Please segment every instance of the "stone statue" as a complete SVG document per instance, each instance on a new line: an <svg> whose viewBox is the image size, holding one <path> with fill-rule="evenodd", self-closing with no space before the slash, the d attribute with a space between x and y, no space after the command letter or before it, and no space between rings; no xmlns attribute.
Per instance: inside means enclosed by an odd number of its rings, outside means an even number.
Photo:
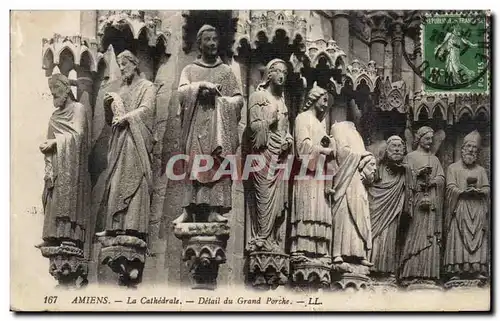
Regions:
<svg viewBox="0 0 500 321"><path fill-rule="evenodd" d="M293 138L290 134L287 108L284 101L283 93L287 70L285 62L279 59L274 59L266 66L265 81L249 98L249 123L251 134L252 154L262 155L266 161L266 167L252 175L251 179L254 187L256 203L255 214L251 221L251 242L255 247L257 243L263 243L261 247L271 251L275 250L282 251L278 233L285 216L287 205L287 186L285 181L281 176L283 169L277 170L269 175L270 168L273 158L280 163L285 162L288 154L292 152Z"/></svg>
<svg viewBox="0 0 500 321"><path fill-rule="evenodd" d="M446 249L444 255L444 271L452 281L463 279L486 279L489 268L489 246L488 242L489 224L489 210L490 188L488 179L485 169L476 163L481 139L479 132L475 131L464 137L461 152L461 160L450 165L447 170L446 203L445 223L446 241Z"/></svg>
<svg viewBox="0 0 500 321"><path fill-rule="evenodd" d="M377 170L373 184L369 187L368 192L370 208L370 217L372 229L372 242L371 261L375 265L370 269L373 277L383 280L395 286L395 277L398 270L399 257L400 249L397 244L399 233L401 215L405 209L406 201L406 185L407 175L409 172L402 162L405 155L405 144L402 138L398 136L390 136L382 146L382 156L377 164Z"/></svg>
<svg viewBox="0 0 500 321"><path fill-rule="evenodd" d="M331 133L336 143L336 160L339 168L334 178L332 193L333 238L332 255L334 264L341 264L346 262L364 265L369 267L373 265L369 260L368 253L371 248L372 241L368 197L365 184L370 184L373 180L376 167L376 161L372 153L366 150L362 139L353 121L343 121L332 124ZM349 105L350 113L359 118L359 110L352 99Z"/></svg>
<svg viewBox="0 0 500 321"><path fill-rule="evenodd" d="M361 113L352 98L348 105L348 121L337 122L331 126L331 135L335 141L336 148L335 159L338 167L331 186L330 196L333 234L332 243L332 283L334 288L343 289L352 285L358 289L367 287L369 283L369 267L374 266L369 260L369 252L372 247L372 236L367 188L373 181L376 168L376 160L372 153L366 150L364 143L355 125L359 121Z"/></svg>
<svg viewBox="0 0 500 321"><path fill-rule="evenodd" d="M295 120L295 142L297 159L301 167L305 169L306 177L294 180L294 193L293 208L291 216L291 259L294 272L294 283L309 282L315 281L318 287L324 287L330 284L329 270L332 235L332 222L329 202L325 193L327 181L316 174L327 175L328 163L332 162L335 151L335 142L327 135L323 121L327 111L328 103L328 94L326 90L319 87L313 87L306 97L305 110L298 115ZM317 161L323 157L323 162Z"/></svg>
<svg viewBox="0 0 500 321"><path fill-rule="evenodd" d="M212 158L214 165L206 173L196 173L196 177L187 179L183 214L173 221L174 225L184 222L228 222L227 218L223 216L231 210L231 190L232 182L230 177L217 177L216 172L226 156L234 155L239 144L237 127L243 102L237 79L229 66L224 63L218 55L218 45L219 41L216 29L208 25L204 25L197 34L197 43L201 53L200 58L184 68L181 74L178 88L180 104L179 112L181 117L182 123L180 146L182 152L189 156L191 161L198 155L204 155ZM191 176L192 162L187 162L186 172Z"/></svg>
<svg viewBox="0 0 500 321"><path fill-rule="evenodd" d="M232 175L220 175L222 170L231 169L231 157L235 156L239 144L238 125L243 104L239 82L229 65L224 64L218 54L219 37L215 28L205 24L197 33L197 44L200 51L200 57L182 70L178 88L180 107L178 111L181 121L180 151L189 157L189 161L185 163L186 180L182 214L173 221L174 235L183 241L183 260L189 263L193 288L213 289L217 286L218 267L226 261L225 250L229 236L228 218L224 216L232 210ZM207 171L195 170L202 162L209 162ZM208 251L199 251L201 246Z"/></svg>
<svg viewBox="0 0 500 321"><path fill-rule="evenodd" d="M249 98L249 134L252 156L260 156L265 165L261 170L253 173L249 178L252 186L248 192L252 194L250 225L248 248L250 259L250 276L253 280L253 286L274 285L281 284L287 281L288 267L288 262L284 247L284 225L288 204L288 182L284 176L284 168L276 169L274 165L279 165L287 164L287 156L293 152L293 138L290 134L289 129L288 111L283 94L287 71L286 63L279 59L275 59L267 64L264 77L264 81ZM276 257L272 262L273 267L258 264L263 261L261 255ZM264 273L271 268L278 273ZM254 252L266 252L266 254L256 253ZM257 161L252 165L258 165Z"/></svg>
<svg viewBox="0 0 500 321"><path fill-rule="evenodd" d="M404 161L412 172L410 199L411 203L409 211L411 219L409 225L401 258L401 272L399 277L404 285L413 285L417 287L435 287L435 282L440 276L440 256L442 221L443 201L445 180L443 169L438 158L434 154L444 138L444 131L439 132L438 138L434 140L434 132L432 128L423 125L417 132L415 136L415 144L418 144L418 148L407 155Z"/></svg>
<svg viewBox="0 0 500 321"><path fill-rule="evenodd" d="M128 252L128 248L134 248L140 252L145 252L149 222L152 185L151 154L154 142L152 131L154 114L156 89L152 82L140 77L138 68L139 62L137 57L129 51L125 50L117 56L122 76L122 83L118 92L111 92L104 96L106 121L112 126L112 133L110 139L104 192L99 211L99 226L103 230L95 234L100 238L112 257L115 250ZM143 267L135 267L129 270L126 263L109 262L107 263L121 265L120 269L112 267L122 275L122 282L126 284L138 282ZM132 261L137 252L130 251L130 255L123 255L127 260ZM120 246L127 248L125 251ZM105 257L106 253L100 252Z"/></svg>
<svg viewBox="0 0 500 321"><path fill-rule="evenodd" d="M90 125L88 112L82 104L78 103L73 95L68 78L61 74L55 74L49 80L49 85L53 98L53 102L56 109L50 118L47 139L40 147L40 151L45 155L45 184L43 193L44 221L42 236L44 242L36 247L41 249L43 255L51 259L51 274L58 279L60 284L74 283L77 277L86 274L82 264L84 242L91 241L86 239L86 225L90 211L90 176L88 170L88 156L90 149ZM56 260L58 254L64 260ZM66 273L62 270L70 268Z"/></svg>

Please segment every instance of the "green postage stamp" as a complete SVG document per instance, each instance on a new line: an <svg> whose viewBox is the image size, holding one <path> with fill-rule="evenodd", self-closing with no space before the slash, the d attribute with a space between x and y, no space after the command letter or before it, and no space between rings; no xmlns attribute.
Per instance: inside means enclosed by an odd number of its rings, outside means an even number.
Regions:
<svg viewBox="0 0 500 321"><path fill-rule="evenodd" d="M489 72L490 66L489 57L489 17L487 12L465 12L463 13L426 15L422 22L421 40L423 61L420 69L422 73L423 85L423 91L429 93L443 92L448 93L487 93L489 89Z"/></svg>

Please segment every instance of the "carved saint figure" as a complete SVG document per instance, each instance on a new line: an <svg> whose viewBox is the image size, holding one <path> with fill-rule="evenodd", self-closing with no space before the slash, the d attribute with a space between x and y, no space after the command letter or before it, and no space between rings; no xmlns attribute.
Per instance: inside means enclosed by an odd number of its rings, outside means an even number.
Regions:
<svg viewBox="0 0 500 321"><path fill-rule="evenodd" d="M327 91L319 87L313 87L306 98L305 110L296 117L294 139L295 137L296 154L301 167L306 168L306 177L294 180L294 201L291 217L292 230L291 235L291 255L300 255L310 258L323 258L329 261L332 233L332 222L329 202L325 193L327 180L317 175L318 171L322 175L326 175L328 162L332 160L335 152L334 142L327 134L323 122L328 104L328 96ZM322 157L324 162L317 161Z"/></svg>
<svg viewBox="0 0 500 321"><path fill-rule="evenodd" d="M105 109L106 121L113 127L109 145L104 194L101 203L99 217L104 230L95 234L99 236L114 236L118 234L126 234L143 239L147 236L150 211L150 199L152 191L152 185L151 154L154 142L152 131L156 92L154 84L146 79L140 78L138 66L139 62L137 57L126 49L117 58L122 76L122 83L118 92L112 92L105 95Z"/></svg>
<svg viewBox="0 0 500 321"><path fill-rule="evenodd" d="M413 279L426 280L432 283L440 277L439 269L440 261L440 256L439 252L441 239L444 186L445 181L443 169L438 158L433 154L436 150L433 129L424 125L416 132L415 142L419 147L407 155L404 161L412 172L411 191L411 206L409 210L411 218L402 255L402 270L399 278L408 280Z"/></svg>
<svg viewBox="0 0 500 321"><path fill-rule="evenodd" d="M369 260L368 253L371 249L372 241L368 196L365 184L369 184L373 181L376 165L374 155L365 149L364 143L353 121L341 121L331 126L331 134L336 144L336 159L338 170L333 180L332 197L333 236L332 247L333 263L340 264L344 262L364 265L369 267L373 265ZM360 111L352 99L349 104L350 117L355 121L360 118Z"/></svg>
<svg viewBox="0 0 500 321"><path fill-rule="evenodd" d="M383 155L377 166L377 170L375 180L368 190L369 196L371 227L372 225L372 243L371 262L375 265L370 269L376 273L387 274L391 276L395 276L398 268L398 256L397 239L401 215L405 207L406 190L405 187L408 172L402 162L405 154L405 145L403 139L398 136L390 136L384 145Z"/></svg>
<svg viewBox="0 0 500 321"><path fill-rule="evenodd" d="M478 150L481 138L478 132L474 131L464 138L461 151L461 160L450 165L447 170L446 204L446 218L445 222L446 234L446 249L444 257L444 265L445 273L449 275L454 279L471 277L475 278L488 276L488 256L489 196L490 190L488 178L485 169L476 163Z"/></svg>
<svg viewBox="0 0 500 321"><path fill-rule="evenodd" d="M274 168L273 164L287 163L287 156L292 152L293 138L290 134L289 129L288 110L285 104L283 95L284 85L287 74L287 67L284 61L279 59L275 59L267 64L263 82L249 98L249 125L252 154L262 156L262 160L265 160L265 166L259 171L252 174L251 179L255 201L251 223L251 246L273 251L284 252L282 248L283 242L280 238L280 230L285 218L288 199L288 181L283 178L284 168Z"/></svg>
<svg viewBox="0 0 500 321"><path fill-rule="evenodd" d="M218 55L218 48L219 38L215 28L206 24L197 33L197 44L201 53L200 57L182 70L178 88L180 104L181 127L180 150L191 159L186 165L186 172L190 177L186 180L183 213L173 222L174 224L195 220L199 222L227 222L227 218L222 215L231 211L231 190L232 182L230 177L217 175L217 170L227 156L234 155L239 144L237 127L243 102L237 78L228 65L224 64ZM197 173L193 179L191 171L193 163L200 154L211 159L214 163L207 172Z"/></svg>
<svg viewBox="0 0 500 321"><path fill-rule="evenodd" d="M67 77L61 74L55 74L49 80L49 85L53 98L53 102L56 109L50 117L48 129L47 140L40 146L40 150L45 156L45 184L43 193L44 221L42 238L45 242L36 247L49 246L58 246L63 242L69 242L78 247L82 248L85 241L86 227L86 222L90 213L90 177L88 171L88 155L90 148L90 124L87 111L83 105L77 102L71 90L70 83Z"/></svg>

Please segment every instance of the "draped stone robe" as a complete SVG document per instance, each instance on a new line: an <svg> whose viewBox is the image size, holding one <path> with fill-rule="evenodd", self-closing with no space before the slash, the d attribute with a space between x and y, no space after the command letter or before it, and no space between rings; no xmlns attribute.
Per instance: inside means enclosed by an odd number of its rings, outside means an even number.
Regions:
<svg viewBox="0 0 500 321"><path fill-rule="evenodd" d="M252 193L254 193L251 219L250 226L250 239L258 239L268 244L267 247L275 247L284 252L283 244L279 230L285 220L288 200L288 180L284 179L284 168L274 169L271 163L282 165L287 164L287 155L293 153L293 148L287 152L281 151L281 146L286 143L287 137L292 138L289 132L288 110L282 97L276 98L265 89L253 93L249 100L249 118L250 136L252 148L252 154L261 156L265 161L265 165L260 171L252 173L251 180L253 186ZM256 166L258 162L254 160L252 165ZM270 120L276 120L275 124Z"/></svg>
<svg viewBox="0 0 500 321"><path fill-rule="evenodd" d="M372 242L368 197L367 191L363 183L361 175L358 167L362 158L368 154L365 147L362 139L353 122L347 121L343 121L334 124L331 129L331 134L335 139L337 148L336 159L338 166L338 170L334 178L333 188L335 192L332 206L333 226L332 257L355 258L359 260L364 259L368 259L368 252L371 248Z"/></svg>
<svg viewBox="0 0 500 321"><path fill-rule="evenodd" d="M446 218L445 222L446 240L446 250L444 256L444 268L446 273L476 272L487 273L489 260L488 257L489 246L488 242L489 224L489 206L490 188L486 172L484 168L476 164L471 167L466 167L462 160L450 165L447 170L447 174L446 178L447 182L446 195ZM476 188L482 190L484 194L480 195L465 195L461 193L467 188L467 178L473 178L477 179Z"/></svg>
<svg viewBox="0 0 500 321"><path fill-rule="evenodd" d="M317 168L319 163L318 158L322 156L320 153L322 137L327 136L324 124L322 124L314 114L312 110L308 110L299 114L295 120L295 126L294 137L298 162L301 167L307 167L306 176L301 180L294 178L293 203L293 208L291 214L291 222L292 226L291 239L291 254L301 254L312 258L329 256L332 237L332 222L329 202L325 195L325 185L327 181L317 175L320 170L326 176L328 163L323 163L324 168ZM309 164L302 164L300 157L309 157Z"/></svg>
<svg viewBox="0 0 500 321"><path fill-rule="evenodd" d="M179 112L182 126L181 130L180 147L181 152L185 153L192 161L196 155L206 155L211 156L217 150L221 150L220 157L223 158L230 155L235 155L239 142L237 125L239 121L243 101L237 79L229 66L224 64L219 57L213 65L209 65L199 59L184 68L181 74L178 88L180 105ZM228 213L231 209L231 188L232 184L231 177L223 176L217 178L215 174L222 161L219 157L213 157L214 165L207 173L201 173L194 180L190 179L192 163L186 162L186 173L185 195L183 203L183 207L202 205L219 208L220 213ZM214 101L203 101L199 94L201 81L203 81L221 85L221 96L216 97Z"/></svg>
<svg viewBox="0 0 500 321"><path fill-rule="evenodd" d="M47 138L56 140L56 147L54 151L45 155L45 184L43 193L44 221L42 236L45 242L74 241L78 246L82 246L85 241L86 225L90 210L90 176L88 172L88 156L90 148L90 124L86 109L81 103L73 102L63 109L59 108L55 110L50 119Z"/></svg>
<svg viewBox="0 0 500 321"><path fill-rule="evenodd" d="M409 172L405 167L395 167L389 164L387 160L383 160L377 169L377 178L368 190L370 209L370 215L372 230L372 249L370 261L375 265L370 269L376 272L396 274L398 267L398 252L397 238L401 214L405 210L406 196L406 189L405 187Z"/></svg>
<svg viewBox="0 0 500 321"><path fill-rule="evenodd" d="M402 271L399 277L403 278L438 279L440 276L440 253L442 224L444 186L444 172L439 160L435 155L417 150L408 154L404 160L413 172L411 186L412 190L411 197L411 206L410 210L411 218L402 255ZM432 167L430 178L435 178L437 181L437 186L430 188L429 192L425 193L420 186L422 182L421 178L416 177L415 171L427 165ZM420 206L424 200L429 200L431 204L430 210L422 209Z"/></svg>
<svg viewBox="0 0 500 321"><path fill-rule="evenodd" d="M106 231L125 231L138 237L145 238L148 231L152 185L151 154L154 142L152 129L153 123L156 90L154 84L145 79L140 79L130 87L122 85L118 93L110 93L115 98L111 106L107 106L106 113L106 120L110 125L112 118L112 108L116 113L127 114L129 122L126 126L113 128L109 145L104 194L101 204L99 217Z"/></svg>

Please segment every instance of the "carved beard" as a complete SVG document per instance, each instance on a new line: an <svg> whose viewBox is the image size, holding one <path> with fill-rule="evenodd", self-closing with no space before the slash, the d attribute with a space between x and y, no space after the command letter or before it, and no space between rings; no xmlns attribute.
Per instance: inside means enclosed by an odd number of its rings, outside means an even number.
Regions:
<svg viewBox="0 0 500 321"><path fill-rule="evenodd" d="M472 165L476 162L477 158L477 154L473 153L463 153L462 155L462 159L465 164L468 165Z"/></svg>

